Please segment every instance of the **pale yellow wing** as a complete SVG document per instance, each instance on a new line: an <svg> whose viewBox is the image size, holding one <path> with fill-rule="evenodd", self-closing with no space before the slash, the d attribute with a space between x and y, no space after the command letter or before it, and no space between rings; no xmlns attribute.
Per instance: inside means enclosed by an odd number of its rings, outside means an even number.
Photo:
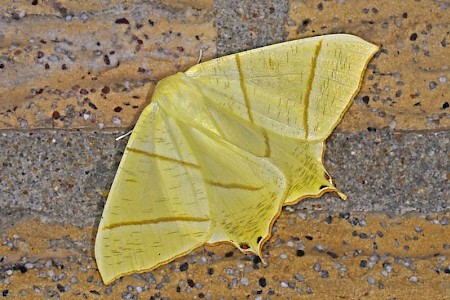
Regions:
<svg viewBox="0 0 450 300"><path fill-rule="evenodd" d="M202 85L192 78L181 73L165 79L158 85L157 95L166 95L157 97L171 115L183 120L191 126L205 129L219 136L230 143L244 150L273 164L283 173L286 179L288 191L284 204L287 205L292 204L306 197L316 197L327 191L337 191L342 198L346 197L336 189L322 162L324 147L324 142L320 140L315 141L295 138L284 136L265 129L238 116L229 110L225 109L214 100L222 96L213 89L202 89ZM187 99L178 101L168 100L168 98ZM171 88L176 80L177 89Z"/></svg>
<svg viewBox="0 0 450 300"><path fill-rule="evenodd" d="M286 191L286 183L283 175L271 164L225 141L218 136L204 130L199 130L172 117L156 102L149 105L142 114L129 141L109 195L98 230L95 247L96 260L104 282L108 283L125 274L149 270L185 254L205 243L230 242L245 251L251 251L260 255L261 242L269 236L271 223L280 210ZM175 97L170 101L178 101ZM176 82L173 89L177 88Z"/></svg>
<svg viewBox="0 0 450 300"><path fill-rule="evenodd" d="M213 225L210 238L207 243L230 242L243 252L251 252L260 256L263 243L270 235L271 225L280 211L286 197L287 187L284 175L271 163L227 142L215 134L188 126L182 126L186 139L190 144L200 166L208 197L210 210L210 214Z"/></svg>
<svg viewBox="0 0 450 300"><path fill-rule="evenodd" d="M98 231L95 248L96 258L103 280L107 283L124 274L149 270L185 254L204 243L230 242L244 252L250 251L260 255L262 244L270 236L270 228L283 205L291 204L307 196L317 196L326 191L336 190L322 163L324 141L339 121L359 86L365 66L377 47L355 37L347 35L333 35L289 42L225 57L195 66L186 72L170 76L159 83L152 98L152 102L143 112L130 139L109 195Z"/></svg>
<svg viewBox="0 0 450 300"><path fill-rule="evenodd" d="M352 35L336 34L297 40L227 56L194 66L187 71L186 75L197 80L204 90L211 89L221 94L220 98L211 99L223 107L244 119L265 129L273 131L281 135L310 140L324 140L337 124L359 88L363 72L370 58L377 51L378 47Z"/></svg>
<svg viewBox="0 0 450 300"><path fill-rule="evenodd" d="M108 283L123 275L146 270L155 267L171 260L175 257L191 251L207 241L211 234L211 225L208 200L199 166L172 119L164 119L156 103L152 103L143 112L129 141L110 191L99 226L95 246L95 254L98 266L104 282Z"/></svg>

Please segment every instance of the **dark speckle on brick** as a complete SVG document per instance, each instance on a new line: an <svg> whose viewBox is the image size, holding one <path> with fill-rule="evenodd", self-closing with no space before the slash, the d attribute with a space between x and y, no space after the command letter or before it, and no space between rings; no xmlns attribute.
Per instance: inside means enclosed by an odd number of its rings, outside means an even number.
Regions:
<svg viewBox="0 0 450 300"><path fill-rule="evenodd" d="M115 22L117 24L130 24L128 20L125 18L118 18L120 19L116 19Z"/></svg>
<svg viewBox="0 0 450 300"><path fill-rule="evenodd" d="M320 273L321 278L328 278L329 276L329 272L326 270L322 270Z"/></svg>
<svg viewBox="0 0 450 300"><path fill-rule="evenodd" d="M25 273L27 272L27 268L22 264L17 264L13 266L14 271L15 270L19 270L21 273Z"/></svg>
<svg viewBox="0 0 450 300"><path fill-rule="evenodd" d="M362 99L362 101L366 104L368 104L370 99L369 96L365 95L367 96L363 96Z"/></svg>
<svg viewBox="0 0 450 300"><path fill-rule="evenodd" d="M416 40L418 36L417 33L414 33L410 35L410 39L411 41L415 41Z"/></svg>
<svg viewBox="0 0 450 300"><path fill-rule="evenodd" d="M95 110L97 110L98 109L96 105L89 100L89 98L84 98L87 99L88 106Z"/></svg>
<svg viewBox="0 0 450 300"><path fill-rule="evenodd" d="M260 277L258 282L261 287L266 287L267 283L266 279L264 277Z"/></svg>
<svg viewBox="0 0 450 300"><path fill-rule="evenodd" d="M109 56L105 54L103 58L104 62L106 65L110 65L111 64Z"/></svg>
<svg viewBox="0 0 450 300"><path fill-rule="evenodd" d="M60 118L61 116L59 112L58 111L54 111L52 114L52 118L56 120Z"/></svg>
<svg viewBox="0 0 450 300"><path fill-rule="evenodd" d="M326 253L332 258L334 259L338 258L338 255L335 253L331 251L327 251Z"/></svg>
<svg viewBox="0 0 450 300"><path fill-rule="evenodd" d="M304 250L300 250L300 249L296 251L296 255L299 257L303 257L305 255L305 251Z"/></svg>
<svg viewBox="0 0 450 300"><path fill-rule="evenodd" d="M191 286L191 288L195 287L195 282L191 279L187 279L187 282L190 288Z"/></svg>
<svg viewBox="0 0 450 300"><path fill-rule="evenodd" d="M446 109L449 108L449 102L447 101L442 105L442 109Z"/></svg>
<svg viewBox="0 0 450 300"><path fill-rule="evenodd" d="M106 86L102 88L101 92L104 94L108 94L110 92L110 88L107 86Z"/></svg>
<svg viewBox="0 0 450 300"><path fill-rule="evenodd" d="M179 268L181 272L182 271L187 271L189 267L189 265L186 261L185 263L181 264Z"/></svg>
<svg viewBox="0 0 450 300"><path fill-rule="evenodd" d="M118 106L114 108L114 112L117 112L118 113L122 111L122 107Z"/></svg>
<svg viewBox="0 0 450 300"><path fill-rule="evenodd" d="M346 212L347 213L339 213L339 217L347 220L350 218L350 213Z"/></svg>
<svg viewBox="0 0 450 300"><path fill-rule="evenodd" d="M373 133L377 131L378 130L374 127L367 127L367 129L368 131Z"/></svg>
<svg viewBox="0 0 450 300"><path fill-rule="evenodd" d="M367 260L361 260L359 266L362 268L366 268L368 263Z"/></svg>

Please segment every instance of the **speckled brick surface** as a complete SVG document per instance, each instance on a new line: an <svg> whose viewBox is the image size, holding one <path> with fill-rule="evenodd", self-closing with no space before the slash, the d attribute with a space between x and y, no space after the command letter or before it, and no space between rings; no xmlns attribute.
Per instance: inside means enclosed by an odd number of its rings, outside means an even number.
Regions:
<svg viewBox="0 0 450 300"><path fill-rule="evenodd" d="M368 127L412 130L423 129L448 129L450 125L448 110L450 100L449 91L450 64L448 59L450 52L448 42L450 38L448 15L449 11L449 4L443 1L322 1L299 1L295 0L290 2L289 15L286 28L289 39L327 33L353 33L382 47L368 67L360 93L340 125L341 129L350 131L361 130Z"/></svg>
<svg viewBox="0 0 450 300"><path fill-rule="evenodd" d="M92 127L96 128L128 126L134 123L138 115L148 102L147 95L152 91L157 80L195 64L201 50L203 59L211 58L216 52L214 41L216 36L211 13L212 1L188 1L183 5L176 1L149 2L141 1L110 1L106 6L94 1L38 1L34 6L28 1L21 4L2 4L0 11L0 128L54 128Z"/></svg>
<svg viewBox="0 0 450 300"><path fill-rule="evenodd" d="M165 1L145 2L135 1L112 1L106 5L73 1L41 1L2 5L0 11L0 128L59 128L88 127L95 128L131 126L145 106L157 80L195 64L201 51L204 61L214 56L237 52L286 40L316 35L342 32L355 34L381 47L366 73L361 91L338 129L346 131L362 131L368 128L415 129L448 129L450 125L448 114L449 104L449 57L448 3L440 1L379 1L375 2L351 1L210 1Z"/></svg>
<svg viewBox="0 0 450 300"><path fill-rule="evenodd" d="M68 299L295 299L303 297L318 299L450 299L450 244L449 91L450 7L446 1L361 1L351 0L315 1L224 1L220 0L146 1L4 1L0 1L0 147L3 155L0 160L0 293L5 299L63 298ZM337 130L327 142L325 165L339 188L350 197L346 202L328 194L319 199L304 201L285 209L273 227L272 236L263 249L266 266L253 256L245 256L231 246L203 247L151 272L123 277L106 287L102 283L92 254L97 224L126 141L113 139L130 128L148 101L155 84L160 79L195 64L201 52L202 60L291 39L337 32L353 33L380 46L381 50L370 63L361 90Z"/></svg>
<svg viewBox="0 0 450 300"><path fill-rule="evenodd" d="M442 236L448 235L449 217L431 215L390 219L380 215L357 213L345 213L338 215L321 214L314 212L284 212L273 228L273 235L263 249L263 255L268 264L263 266L260 260L250 255L244 255L229 245L202 247L186 256L150 272L124 277L107 286L103 285L93 259L93 241L95 228L87 227L80 229L67 224L62 225L42 223L33 219L18 223L1 235L0 253L5 253L0 258L0 288L4 296L9 298L116 299L296 299L303 297L318 299L394 299L448 299L450 269L448 257L450 253L449 240L443 242ZM426 298L419 296L425 294Z"/></svg>

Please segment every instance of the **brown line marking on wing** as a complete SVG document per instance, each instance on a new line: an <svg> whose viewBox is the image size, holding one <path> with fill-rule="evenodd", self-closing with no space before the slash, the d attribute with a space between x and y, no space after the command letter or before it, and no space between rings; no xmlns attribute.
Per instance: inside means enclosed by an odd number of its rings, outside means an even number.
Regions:
<svg viewBox="0 0 450 300"><path fill-rule="evenodd" d="M271 155L271 150L269 138L266 131L263 128L262 131L264 138L265 148L265 152L264 157L270 157Z"/></svg>
<svg viewBox="0 0 450 300"><path fill-rule="evenodd" d="M125 226L142 225L156 224L166 222L174 222L178 221L185 222L207 222L211 220L207 218L187 217L162 217L164 218L153 219L138 221L123 222L111 224L103 227L102 230L112 229Z"/></svg>
<svg viewBox="0 0 450 300"><path fill-rule="evenodd" d="M129 147L126 147L126 150L130 152L139 154L144 155L149 157L167 161L177 163L181 165L190 167L198 169L200 168L200 166L189 162L183 161L176 159L149 152L138 149L133 148Z"/></svg>
<svg viewBox="0 0 450 300"><path fill-rule="evenodd" d="M204 181L208 184L228 189L241 189L245 190L256 191L262 189L262 187L258 187L240 184L238 183L222 183L209 180Z"/></svg>
<svg viewBox="0 0 450 300"><path fill-rule="evenodd" d="M250 101L248 97L247 88L245 83L239 54L235 54L235 57L238 71L239 75L240 85L244 98L248 116L251 123L254 123L253 117L251 109Z"/></svg>
<svg viewBox="0 0 450 300"><path fill-rule="evenodd" d="M304 103L303 122L303 123L305 130L305 139L307 139L309 133L308 116L310 92L311 92L316 70L318 56L320 51L322 47L322 39L316 46L314 54L312 58L312 65L310 75L308 79Z"/></svg>

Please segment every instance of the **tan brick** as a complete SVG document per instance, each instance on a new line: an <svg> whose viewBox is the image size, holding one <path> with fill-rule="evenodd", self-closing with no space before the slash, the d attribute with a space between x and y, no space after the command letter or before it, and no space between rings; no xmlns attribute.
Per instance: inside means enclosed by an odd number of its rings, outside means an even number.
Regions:
<svg viewBox="0 0 450 300"><path fill-rule="evenodd" d="M106 8L96 2L68 1L64 2L40 2L35 7L28 2L4 7L1 12L5 19L0 21L0 61L2 65L0 81L0 128L38 128L61 127L71 128L88 127L127 127L134 124L136 118L149 101L147 97L158 80L195 64L202 49L204 60L215 56L216 50L214 42L216 35L211 14L212 1L184 1L184 5L171 1L174 6L151 3L113 1Z"/></svg>
<svg viewBox="0 0 450 300"><path fill-rule="evenodd" d="M209 246L201 247L190 254L152 271L157 283L162 282L165 275L170 279L155 291L155 283L149 283L138 276L129 275L111 285L112 292L109 297L116 300L130 286L135 287L149 285L149 291L143 291L140 297L147 298L156 293L175 299L182 297L194 297L201 293L210 293L213 299L234 297L241 299L260 291L264 297L270 289L275 291L275 298L297 297L307 295L308 286L312 289L312 296L316 299L333 299L337 298L352 299L386 299L394 297L404 299L425 293L429 299L445 299L450 289L448 266L449 249L442 246L448 242L448 227L442 224L444 215L431 217L427 220L416 215L392 218L368 212L363 218L357 213L353 213L348 220L336 216L330 217L316 212L314 218L307 214L306 221L294 213L284 211L275 224L274 233L262 250L269 265L263 267L260 263L254 268L253 258L243 254L229 245ZM0 282L1 291L6 290L11 297L17 297L23 289L29 297L43 295L48 285L56 291L56 285L70 286L70 290L59 294L73 298L77 292L97 291L104 298L106 286L98 286L97 282L101 280L93 257L93 244L96 228L76 228L68 224L47 224L34 219L27 219L14 225L1 236L0 251L0 268L4 274L8 270L17 269L7 276L9 283ZM23 273L18 266L28 262L49 265L30 269ZM188 278L204 288L190 288L190 294L186 292ZM47 274L55 274L58 278L63 272L66 276L54 283ZM366 222L364 226L350 224L356 217ZM190 263L188 270L180 272L178 267L186 262ZM258 284L261 277L266 279L266 287ZM299 248L303 249L304 256L296 255ZM295 274L302 274L304 281L295 278ZM282 287L281 282L293 285L295 287ZM35 286L42 290L41 294L35 293ZM71 282L72 277L77 277L78 283ZM247 280L248 286L241 280L244 276ZM208 274L210 267L214 271L212 275Z"/></svg>
<svg viewBox="0 0 450 300"><path fill-rule="evenodd" d="M359 96L350 109L339 126L342 131L361 131L369 127L381 128L386 127L407 130L450 129L450 119L448 115L449 91L450 67L448 58L450 45L445 47L443 45L450 42L449 32L448 11L440 1L359 1L355 0L339 1L305 1L295 0L290 2L289 17L286 28L289 33L288 39L293 39L316 35L335 33L345 33L354 34L380 46L381 50L375 59L373 59L365 76ZM365 96L369 96L369 103L365 104L361 99Z"/></svg>

